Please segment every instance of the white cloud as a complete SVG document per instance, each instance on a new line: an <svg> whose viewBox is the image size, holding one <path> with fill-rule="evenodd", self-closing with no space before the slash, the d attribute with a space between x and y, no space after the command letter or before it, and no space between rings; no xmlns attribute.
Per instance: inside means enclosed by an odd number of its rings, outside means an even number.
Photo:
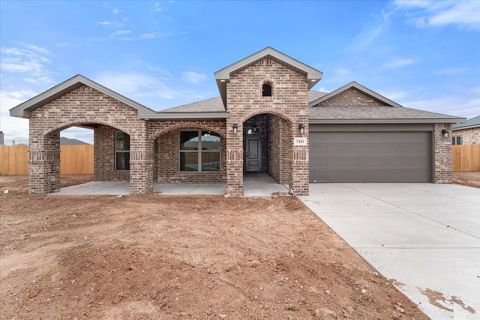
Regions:
<svg viewBox="0 0 480 320"><path fill-rule="evenodd" d="M480 95L474 95L469 97L463 96L445 96L437 98L408 101L401 103L405 106L435 112L442 113L455 116L462 116L468 118L476 116L480 114Z"/></svg>
<svg viewBox="0 0 480 320"><path fill-rule="evenodd" d="M133 31L131 30L118 30L114 32L113 31L112 36L118 36L123 35L132 34Z"/></svg>
<svg viewBox="0 0 480 320"><path fill-rule="evenodd" d="M155 3L154 6L154 11L157 12L161 12L163 10L160 4L161 3Z"/></svg>
<svg viewBox="0 0 480 320"><path fill-rule="evenodd" d="M34 96L37 92L26 90L10 91L0 90L0 130L4 132L5 136L5 142L10 145L13 139L18 143L28 143L28 120L20 118L14 118L9 116L9 109L21 103Z"/></svg>
<svg viewBox="0 0 480 320"><path fill-rule="evenodd" d="M465 30L480 31L480 1L435 1L431 0L419 1L414 1L398 0L394 2L394 6L401 10L407 11L414 16L414 20L417 27L439 27L452 25Z"/></svg>
<svg viewBox="0 0 480 320"><path fill-rule="evenodd" d="M112 10L112 14L116 15L117 14L121 12L121 10L117 8L115 8Z"/></svg>
<svg viewBox="0 0 480 320"><path fill-rule="evenodd" d="M351 73L350 70L342 67L338 67L340 68L335 69L335 74L339 76L345 76L350 74Z"/></svg>
<svg viewBox="0 0 480 320"><path fill-rule="evenodd" d="M390 27L391 21L391 16L392 12L388 12L381 10L381 16L376 18L377 22L376 20L373 24L365 25L361 33L356 37L350 47L352 49L355 51L361 51L365 49Z"/></svg>
<svg viewBox="0 0 480 320"><path fill-rule="evenodd" d="M185 71L182 76L182 80L193 84L197 84L207 79L207 75L200 73L199 73L192 71Z"/></svg>
<svg viewBox="0 0 480 320"><path fill-rule="evenodd" d="M109 27L120 27L123 25L119 22L115 21L100 21L96 23L100 25L102 26Z"/></svg>
<svg viewBox="0 0 480 320"><path fill-rule="evenodd" d="M185 103L206 98L206 96L195 91L184 89L178 89L171 86L163 79L148 74L138 73L107 73L94 78L97 82L126 96L142 103L151 108L157 108L161 106L171 105L173 103Z"/></svg>
<svg viewBox="0 0 480 320"><path fill-rule="evenodd" d="M404 67L413 64L417 62L415 59L407 58L395 58L385 64L385 67L389 69L394 69Z"/></svg>
<svg viewBox="0 0 480 320"><path fill-rule="evenodd" d="M0 48L0 68L2 72L15 73L28 73L30 79L41 78L46 82L51 82L49 76L50 72L47 71L46 66L50 63L50 59L48 58L49 50L41 47L30 44L24 44L20 47L16 47Z"/></svg>

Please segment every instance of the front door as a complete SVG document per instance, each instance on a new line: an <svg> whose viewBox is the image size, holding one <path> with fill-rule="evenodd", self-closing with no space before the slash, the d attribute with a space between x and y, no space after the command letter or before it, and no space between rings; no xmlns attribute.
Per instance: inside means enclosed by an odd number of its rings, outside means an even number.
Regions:
<svg viewBox="0 0 480 320"><path fill-rule="evenodd" d="M261 171L262 165L262 145L260 137L247 137L246 142L245 168L247 172L257 172Z"/></svg>

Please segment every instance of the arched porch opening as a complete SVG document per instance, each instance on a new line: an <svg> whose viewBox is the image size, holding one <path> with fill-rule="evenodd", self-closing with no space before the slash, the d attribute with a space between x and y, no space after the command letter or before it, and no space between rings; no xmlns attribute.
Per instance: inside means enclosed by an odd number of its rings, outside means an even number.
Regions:
<svg viewBox="0 0 480 320"><path fill-rule="evenodd" d="M290 183L291 159L292 146L291 145L291 121L285 117L278 114L270 113L255 114L243 121L242 135L243 145L243 169L244 189L245 195L249 194L248 188L258 186L265 188L271 188L273 193L277 192L282 193L288 192Z"/></svg>
<svg viewBox="0 0 480 320"><path fill-rule="evenodd" d="M54 128L49 129L44 132L31 132L30 139L29 164L29 188L31 193L51 193L60 191L62 173L69 174L81 174L90 175L90 180L102 181L123 180L128 182L130 178L130 135L126 132L109 124L98 122L74 122L65 123ZM83 153L78 146L61 145L62 137L64 133L72 132L73 129L77 133L84 132L87 141L90 145L86 144ZM129 184L125 183L125 187L128 194ZM91 145L93 143L93 155Z"/></svg>
<svg viewBox="0 0 480 320"><path fill-rule="evenodd" d="M154 181L165 184L185 183L192 184L224 184L226 179L226 146L225 133L221 130L206 126L201 126L192 125L188 126L175 126L159 132L153 137L154 141Z"/></svg>

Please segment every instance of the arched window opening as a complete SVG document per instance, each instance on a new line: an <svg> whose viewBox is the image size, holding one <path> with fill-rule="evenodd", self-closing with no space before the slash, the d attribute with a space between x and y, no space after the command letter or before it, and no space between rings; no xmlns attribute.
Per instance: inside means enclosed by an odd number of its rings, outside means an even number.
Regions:
<svg viewBox="0 0 480 320"><path fill-rule="evenodd" d="M267 82L262 85L262 96L265 97L271 97L272 95L272 88L271 84Z"/></svg>

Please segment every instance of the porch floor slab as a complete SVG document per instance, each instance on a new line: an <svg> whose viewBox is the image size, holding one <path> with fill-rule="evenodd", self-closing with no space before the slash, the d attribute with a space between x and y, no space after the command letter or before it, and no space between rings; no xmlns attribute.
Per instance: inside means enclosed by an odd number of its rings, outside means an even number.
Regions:
<svg viewBox="0 0 480 320"><path fill-rule="evenodd" d="M126 195L130 194L130 183L127 181L91 181L82 184L61 188L59 192L50 195ZM173 184L159 183L154 183L153 188L154 192L158 192L165 195L224 195L226 191L226 183L177 183ZM249 197L269 197L273 194L286 194L289 192L288 187L277 183L267 174L248 174L244 176L244 196Z"/></svg>
<svg viewBox="0 0 480 320"><path fill-rule="evenodd" d="M284 185L278 184L270 175L262 173L254 173L250 174L244 174L244 196L249 197L269 197L273 194L279 193L280 194L285 194L289 192L288 187Z"/></svg>
<svg viewBox="0 0 480 320"><path fill-rule="evenodd" d="M130 194L130 183L127 181L91 181L86 183L63 188L58 192L51 195L126 195ZM225 193L226 187L224 183L206 184L172 184L154 183L153 188L155 193L156 192L167 195L222 195Z"/></svg>

